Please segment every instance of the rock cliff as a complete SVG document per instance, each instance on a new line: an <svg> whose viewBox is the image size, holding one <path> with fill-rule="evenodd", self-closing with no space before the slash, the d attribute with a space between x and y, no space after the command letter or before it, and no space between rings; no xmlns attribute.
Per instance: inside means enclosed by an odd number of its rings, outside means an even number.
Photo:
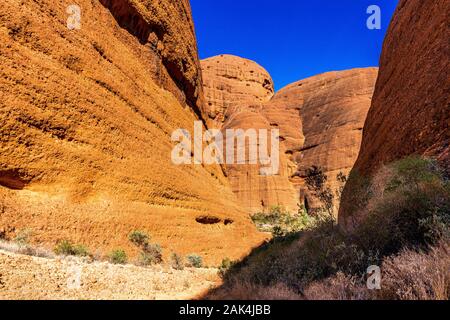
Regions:
<svg viewBox="0 0 450 320"><path fill-rule="evenodd" d="M383 47L380 63L380 69L372 103L365 125L361 149L354 170L361 175L370 177L384 164L400 159L411 154L431 156L440 160L443 165L449 169L450 117L449 79L448 75L450 47L448 39L448 24L450 9L448 1L442 0L435 1L429 0L401 0L397 8L387 33ZM340 223L345 226L348 216L353 214L349 208L349 192L354 188L351 180L344 192L340 216Z"/></svg>
<svg viewBox="0 0 450 320"><path fill-rule="evenodd" d="M195 120L202 120L203 100L202 83L192 20L188 1L125 0L77 1L81 11L81 28L72 30L67 27L67 2L44 0L38 2L5 0L0 9L0 127L1 135L0 170L0 227L8 239L22 230L29 229L33 231L33 241L52 247L57 241L65 239L84 244L92 251L106 253L115 248L124 248L131 254L136 253L126 237L132 230L142 230L152 234L154 242L161 243L167 256L172 252L185 254L194 252L203 256L207 263L219 263L223 257L238 258L263 239L238 204L227 180L219 166L174 166L171 160L171 133L178 128L192 129ZM215 219L201 219L211 216Z"/></svg>
<svg viewBox="0 0 450 320"><path fill-rule="evenodd" d="M235 56L223 55L201 61L203 73L206 101L212 125L224 129L278 129L280 133L281 153L279 174L275 176L261 176L259 165L227 165L227 173L233 190L244 207L253 212L267 209L271 206L280 205L292 210L296 209L298 204L305 204L310 210L323 206L305 185L306 171L314 166L322 168L328 177L328 185L334 193L340 192L342 185L337 178L338 173L348 174L356 159L359 149L364 121L370 104L377 75L377 68L356 69L319 75L292 84L273 95L273 85L270 75L261 67L255 63ZM337 212L337 195L334 201L334 212Z"/></svg>

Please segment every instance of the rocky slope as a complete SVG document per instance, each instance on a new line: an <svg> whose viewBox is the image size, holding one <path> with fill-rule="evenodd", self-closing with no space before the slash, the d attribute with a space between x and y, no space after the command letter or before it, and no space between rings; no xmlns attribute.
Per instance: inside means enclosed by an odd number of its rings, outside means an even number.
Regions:
<svg viewBox="0 0 450 320"><path fill-rule="evenodd" d="M67 4L62 1L21 2L5 0L0 9L0 129L1 133L0 172L0 227L7 238L13 237L22 229L33 229L34 241L52 247L57 240L66 239L85 244L92 251L100 250L106 252L115 248L124 248L131 254L135 253L126 236L135 229L147 231L153 236L153 241L161 244L167 255L172 251L184 254L195 252L203 256L208 263L219 263L223 257L238 258L262 239L237 203L220 166L174 166L171 160L171 133L178 128L192 129L194 120L201 119L203 109L201 79L192 20L188 1L125 0L117 1L78 1L81 11L81 30L67 29ZM215 224L203 224L205 216L213 216Z"/></svg>
<svg viewBox="0 0 450 320"><path fill-rule="evenodd" d="M380 74L377 82L372 104L365 124L362 145L354 171L369 176L375 173L380 166L411 154L416 154L436 157L449 169L450 117L449 78L448 76L450 45L448 39L448 24L450 9L448 1L442 0L435 1L401 0L396 10L384 42L380 65ZM349 216L353 214L349 208L349 194L354 189L355 183L350 182L344 193L340 215L341 224L345 225Z"/></svg>
<svg viewBox="0 0 450 320"><path fill-rule="evenodd" d="M205 85L204 88L208 109L215 126L224 129L279 129L281 145L280 172L275 176L261 176L259 165L227 165L227 173L233 190L244 207L253 212L266 209L274 205L281 205L291 210L295 210L298 204L305 203L308 208L316 208L322 205L305 185L306 170L316 166L323 168L328 177L329 185L335 193L342 187L337 178L338 173L348 174L356 159L359 149L363 125L370 103L377 75L377 68L357 69L339 72L331 72L306 79L287 86L272 96L273 86L270 76L264 69L253 62L234 56L223 55L201 61ZM337 213L337 196L334 209Z"/></svg>
<svg viewBox="0 0 450 320"><path fill-rule="evenodd" d="M49 259L22 255L0 250L0 300L141 300L184 300L197 298L221 282L216 269L199 269L187 268L183 270L174 270L169 267L159 266L148 268L139 267L132 265L115 265L105 262L87 262L77 258L69 257L60 257Z"/></svg>

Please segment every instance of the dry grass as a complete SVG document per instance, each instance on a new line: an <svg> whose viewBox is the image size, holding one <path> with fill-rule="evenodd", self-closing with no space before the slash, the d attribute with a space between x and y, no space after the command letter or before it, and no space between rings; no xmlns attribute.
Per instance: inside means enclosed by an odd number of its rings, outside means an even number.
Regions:
<svg viewBox="0 0 450 320"><path fill-rule="evenodd" d="M281 283L270 286L265 286L257 285L248 281L244 282L236 282L225 289L216 291L213 295L208 295L207 299L214 300L301 300L302 296L289 289L285 284Z"/></svg>
<svg viewBox="0 0 450 320"><path fill-rule="evenodd" d="M383 274L382 289L376 298L383 299L410 300L450 300L450 248L448 242L439 245L431 250L428 254L424 253L407 250L397 256L386 259L382 266Z"/></svg>
<svg viewBox="0 0 450 320"><path fill-rule="evenodd" d="M51 251L41 247L36 247L24 244L21 244L13 242L8 241L0 240L0 250L2 250L13 253L44 258L50 258L48 259L54 258L57 256Z"/></svg>
<svg viewBox="0 0 450 320"><path fill-rule="evenodd" d="M305 290L304 295L305 299L314 300L366 300L370 299L379 300L450 300L450 255L448 243L443 242L439 245L431 249L429 253L406 250L395 256L387 258L382 265L382 281L381 290L377 291L370 291L366 288L364 279L353 277L340 273L335 276L312 284Z"/></svg>

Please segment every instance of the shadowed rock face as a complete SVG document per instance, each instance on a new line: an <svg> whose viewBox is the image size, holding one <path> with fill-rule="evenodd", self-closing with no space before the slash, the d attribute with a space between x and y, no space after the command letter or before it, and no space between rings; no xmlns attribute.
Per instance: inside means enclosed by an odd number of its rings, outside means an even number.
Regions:
<svg viewBox="0 0 450 320"><path fill-rule="evenodd" d="M227 165L227 173L233 190L243 205L251 212L262 210L274 205L281 205L295 211L297 204L306 203L311 210L322 205L305 186L306 171L314 166L322 167L328 176L329 187L336 193L342 186L336 181L339 173L348 174L356 159L359 149L364 121L370 104L377 75L377 68L357 69L339 72L331 72L294 83L281 90L272 97L271 90L265 90L263 83L270 77L264 69L253 62L238 57L228 56L220 56L201 61L205 85L204 89L209 110L213 112L213 126L228 129L280 129L281 154L280 161L281 169L279 175L268 177L259 175L259 165ZM252 73L258 75L254 81L247 87L249 81L244 75L250 74L247 70L259 70ZM233 70L234 76L228 75L228 70ZM336 200L334 211L338 211Z"/></svg>
<svg viewBox="0 0 450 320"><path fill-rule="evenodd" d="M436 157L449 169L450 120L449 75L448 77L450 48L448 37L448 25L450 10L448 0L401 0L395 13L385 39L380 64L380 71L371 107L365 124L362 145L354 170L365 176L372 176L382 165L412 154L416 154ZM354 213L349 212L346 193L353 188L350 182L344 193L340 215L340 224L345 225L348 217Z"/></svg>
<svg viewBox="0 0 450 320"><path fill-rule="evenodd" d="M12 236L21 229L33 229L35 241L53 247L56 241L65 239L84 244L93 252L99 250L104 253L114 248L124 248L131 254L136 253L126 237L132 230L143 230L151 233L154 242L160 243L168 255L172 251L184 254L195 252L203 256L208 263L218 263L223 257L238 258L262 239L238 203L220 166L174 166L171 160L171 134L175 129L185 128L190 131L202 112L202 86L193 27L188 1L105 1L77 1L81 9L81 30L69 30L66 25L66 2L60 1L18 2L14 0L4 0L0 9L0 127L1 135L0 170L0 225ZM211 215L224 222L212 226L199 223L197 217Z"/></svg>

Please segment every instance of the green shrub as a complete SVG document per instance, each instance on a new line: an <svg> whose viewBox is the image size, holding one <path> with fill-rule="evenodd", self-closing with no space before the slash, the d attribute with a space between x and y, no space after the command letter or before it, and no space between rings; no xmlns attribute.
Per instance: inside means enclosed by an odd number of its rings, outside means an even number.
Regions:
<svg viewBox="0 0 450 320"><path fill-rule="evenodd" d="M139 260L139 265L147 266L162 263L163 260L162 255L162 249L159 244L153 244L149 243L151 237L147 233L140 231L134 231L128 235L129 240L135 245L141 249L141 254Z"/></svg>
<svg viewBox="0 0 450 320"><path fill-rule="evenodd" d="M114 264L126 264L128 260L127 256L124 250L120 249L115 249L117 250L113 250L109 256L110 262Z"/></svg>
<svg viewBox="0 0 450 320"><path fill-rule="evenodd" d="M228 258L224 258L226 259L223 259L220 267L219 268L219 277L220 275L223 279L228 271L233 267L235 263Z"/></svg>
<svg viewBox="0 0 450 320"><path fill-rule="evenodd" d="M146 266L162 263L163 259L162 258L162 251L161 247L157 244L148 244L141 253L140 257L140 261L139 261L141 265Z"/></svg>
<svg viewBox="0 0 450 320"><path fill-rule="evenodd" d="M71 243L71 242L67 240L63 240L58 243L54 250L56 254L61 255L65 255L70 256L68 255L75 256L79 256L84 257L89 255L89 253L86 247L82 245L75 245Z"/></svg>
<svg viewBox="0 0 450 320"><path fill-rule="evenodd" d="M132 231L134 232L130 233L128 237L130 241L134 244L139 247L142 247L148 245L150 239L149 235L144 232L140 231Z"/></svg>
<svg viewBox="0 0 450 320"><path fill-rule="evenodd" d="M333 223L333 217L326 215L320 216L302 232L275 239L254 250L252 254L230 268L224 268L225 289L234 283L243 283L247 280L256 285L269 286L278 283L283 283L296 292L302 292L311 283L340 273L358 278L363 276L370 265L382 265L384 260L397 254L405 249L420 250L426 251L444 239L450 239L450 191L449 182L435 162L428 159L410 157L389 165L371 180L358 175L352 177L358 182L358 188L354 190L361 193L352 195L361 216L355 228L350 231L345 232ZM276 221L275 226L282 226L278 221L283 214L277 210L268 216L256 216L256 223L272 223Z"/></svg>
<svg viewBox="0 0 450 320"><path fill-rule="evenodd" d="M175 253L173 253L171 257L171 265L173 269L178 270L184 270L184 266L183 259L184 261L183 257Z"/></svg>
<svg viewBox="0 0 450 320"><path fill-rule="evenodd" d="M196 254L191 254L186 257L188 264L188 266L196 268L202 268L203 264L203 262L202 257Z"/></svg>
<svg viewBox="0 0 450 320"><path fill-rule="evenodd" d="M277 238L284 237L306 229L314 223L315 218L309 216L304 208L300 206L297 213L291 213L279 206L276 206L271 208L268 213L262 212L257 213L250 217L255 224L258 230L262 232L270 232Z"/></svg>

